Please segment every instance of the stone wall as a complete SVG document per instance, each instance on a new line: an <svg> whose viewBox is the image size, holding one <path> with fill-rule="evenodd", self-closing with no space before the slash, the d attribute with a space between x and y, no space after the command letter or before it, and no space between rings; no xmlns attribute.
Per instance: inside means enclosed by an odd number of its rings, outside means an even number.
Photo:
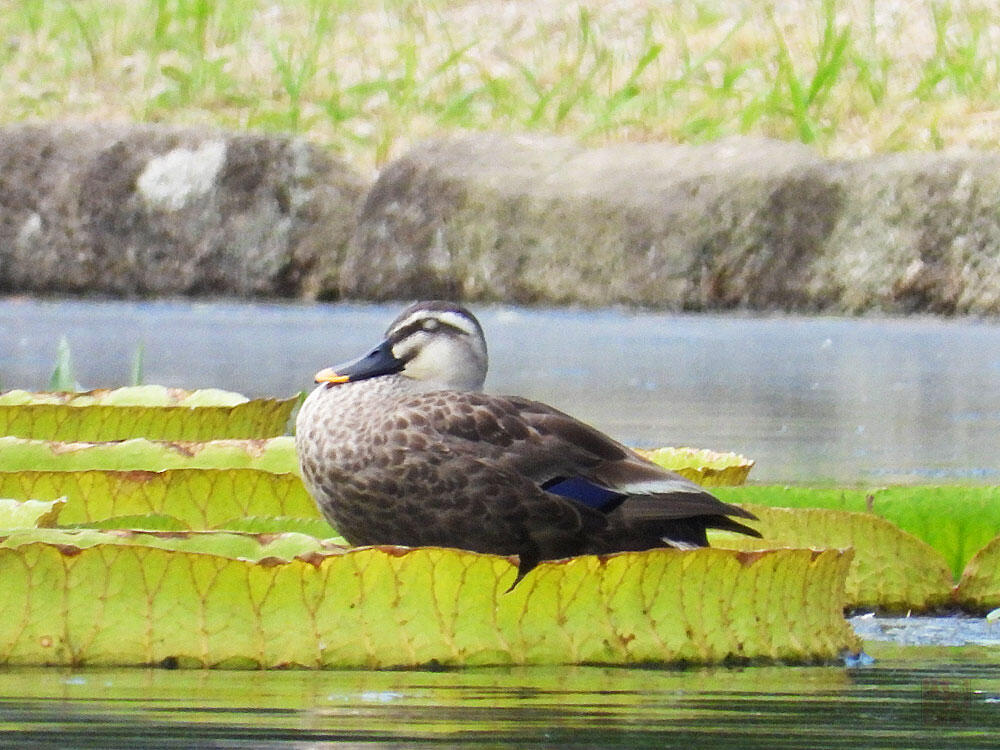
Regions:
<svg viewBox="0 0 1000 750"><path fill-rule="evenodd" d="M586 149L571 140L539 136L465 135L426 142L384 169L372 187L342 162L303 141L283 137L147 127L57 126L0 129L0 289L9 293L100 293L125 296L218 295L380 300L437 297L536 304L628 305L675 310L751 309L857 313L870 311L1000 315L1000 153L913 153L840 161L825 160L801 144L738 137L699 147L646 143Z"/></svg>
<svg viewBox="0 0 1000 750"><path fill-rule="evenodd" d="M303 141L279 137L153 127L57 125L8 128L0 131L0 290L9 293L96 293L120 296L200 295L275 296L315 296L332 282L354 228L354 217L368 185L345 164Z"/></svg>
<svg viewBox="0 0 1000 750"><path fill-rule="evenodd" d="M380 299L437 296L530 303L630 304L660 309L693 310L731 309L860 312L868 311L1000 314L1000 154L902 154L849 161L827 161L802 145L755 139L734 139L703 146L633 144L586 150L567 140L480 135L426 143L386 169L369 194L341 271L339 290L344 296Z"/></svg>

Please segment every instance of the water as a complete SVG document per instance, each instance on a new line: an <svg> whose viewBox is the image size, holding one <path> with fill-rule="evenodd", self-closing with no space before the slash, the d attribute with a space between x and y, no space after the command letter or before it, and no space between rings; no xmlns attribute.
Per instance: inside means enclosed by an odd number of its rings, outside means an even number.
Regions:
<svg viewBox="0 0 1000 750"><path fill-rule="evenodd" d="M486 330L492 360L487 390L535 397L576 415L628 443L636 446L688 445L742 453L758 461L750 477L763 482L835 481L841 483L1000 481L1000 453L995 448L1000 425L1000 325L968 320L693 316L486 307L476 309ZM133 353L144 344L146 381L181 387L225 387L255 396L286 395L310 386L313 372L363 353L375 343L400 306L84 302L0 300L0 379L5 387L41 388L48 382L59 337L65 334L71 343L80 382L89 387L123 384L128 380Z"/></svg>
<svg viewBox="0 0 1000 750"><path fill-rule="evenodd" d="M0 672L0 744L6 747L362 747L460 746L687 747L738 745L743 748L838 747L895 748L996 747L1000 724L1000 663L974 652L944 660L930 651L919 667L891 655L876 667L853 670L836 667L763 667L680 670L632 670L589 667L484 669L449 672L255 672L132 670L11 670Z"/></svg>

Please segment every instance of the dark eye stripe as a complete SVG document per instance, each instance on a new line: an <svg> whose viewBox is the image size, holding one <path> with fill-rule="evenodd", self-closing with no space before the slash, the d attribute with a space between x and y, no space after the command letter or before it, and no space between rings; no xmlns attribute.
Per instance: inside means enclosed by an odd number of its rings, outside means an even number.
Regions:
<svg viewBox="0 0 1000 750"><path fill-rule="evenodd" d="M431 318L423 317L409 323L402 327L391 332L390 339L393 343L397 343L419 331L424 331L424 323L428 320L432 320L437 323L437 327L431 331L436 334L440 333L444 333L448 335L468 335L466 331L458 327L444 321L438 318Z"/></svg>

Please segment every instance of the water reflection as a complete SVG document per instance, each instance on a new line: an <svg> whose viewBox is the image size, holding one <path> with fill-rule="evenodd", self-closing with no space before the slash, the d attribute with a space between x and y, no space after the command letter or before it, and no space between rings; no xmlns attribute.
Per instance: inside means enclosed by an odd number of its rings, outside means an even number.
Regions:
<svg viewBox="0 0 1000 750"><path fill-rule="evenodd" d="M495 746L678 747L739 744L743 748L806 747L995 747L1000 724L1000 664L963 659L947 661L925 660L919 665L890 659L875 668L852 671L837 667L671 670L633 670L580 667L488 669L448 672L174 672L143 670L86 670L69 673L48 670L0 671L0 734L10 746L117 747L130 745L166 747L224 746L237 747L412 746L416 744L478 744Z"/></svg>
<svg viewBox="0 0 1000 750"><path fill-rule="evenodd" d="M1000 326L971 321L721 317L477 307L489 339L492 363L488 389L546 400L635 445L683 444L742 452L759 461L752 476L760 481L999 481L1000 455L994 448L1000 425ZM48 380L59 335L66 334L73 347L79 379L90 387L125 383L137 345L145 345L147 381L186 387L219 386L257 395L284 395L310 386L310 375L320 367L355 356L375 342L399 306L201 304L6 300L0 303L0 379L5 387L41 387Z"/></svg>

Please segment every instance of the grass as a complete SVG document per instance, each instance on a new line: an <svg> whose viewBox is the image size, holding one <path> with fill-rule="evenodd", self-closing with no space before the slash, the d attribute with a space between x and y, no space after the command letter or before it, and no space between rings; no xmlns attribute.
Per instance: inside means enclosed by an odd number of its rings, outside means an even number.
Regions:
<svg viewBox="0 0 1000 750"><path fill-rule="evenodd" d="M983 0L884 2L873 0L795 0L783 3L746 0L694 0L688 3L651 3L633 0L566 5L535 0L425 0L421 2L346 0L146 0L13 0L0 15L0 89L6 92L2 120L71 119L154 121L298 133L338 151L362 170L375 169L425 136L467 130L534 131L572 135L592 144L629 140L706 141L737 133L801 140L833 156L961 146L994 147L1000 137L1000 28L992 23L993 5Z"/></svg>
<svg viewBox="0 0 1000 750"><path fill-rule="evenodd" d="M64 335L58 343L55 365L49 381L48 390L53 391L77 391L82 390L76 380L70 345L67 339Z"/></svg>
<svg viewBox="0 0 1000 750"><path fill-rule="evenodd" d="M63 334L58 342L54 366L49 381L47 390L51 391L74 392L84 391L84 387L76 379L75 369L71 347L67 338ZM143 385L145 381L145 344L141 342L133 354L128 385L135 386Z"/></svg>

